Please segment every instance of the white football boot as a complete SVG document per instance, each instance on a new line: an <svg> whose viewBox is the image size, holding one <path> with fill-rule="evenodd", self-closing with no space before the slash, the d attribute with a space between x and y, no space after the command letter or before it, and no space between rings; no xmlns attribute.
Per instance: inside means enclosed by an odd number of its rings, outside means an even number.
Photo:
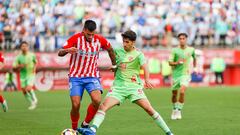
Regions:
<svg viewBox="0 0 240 135"><path fill-rule="evenodd" d="M34 110L37 106L37 101L33 101L29 107L27 108L30 110Z"/></svg>
<svg viewBox="0 0 240 135"><path fill-rule="evenodd" d="M174 110L176 109L172 110L171 118L172 120L176 120L177 118L177 114L178 110Z"/></svg>
<svg viewBox="0 0 240 135"><path fill-rule="evenodd" d="M176 117L177 121L178 120L182 119L181 110L177 110Z"/></svg>

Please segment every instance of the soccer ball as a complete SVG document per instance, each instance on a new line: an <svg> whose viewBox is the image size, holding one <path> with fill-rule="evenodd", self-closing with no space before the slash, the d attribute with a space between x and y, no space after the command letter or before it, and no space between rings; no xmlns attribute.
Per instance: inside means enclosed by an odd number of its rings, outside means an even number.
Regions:
<svg viewBox="0 0 240 135"><path fill-rule="evenodd" d="M75 130L71 129L66 129L62 131L61 135L78 135L78 134Z"/></svg>

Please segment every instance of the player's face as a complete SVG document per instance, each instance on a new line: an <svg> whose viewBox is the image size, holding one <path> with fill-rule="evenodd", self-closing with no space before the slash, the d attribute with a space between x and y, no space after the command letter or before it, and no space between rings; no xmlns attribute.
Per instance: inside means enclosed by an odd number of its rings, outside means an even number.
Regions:
<svg viewBox="0 0 240 135"><path fill-rule="evenodd" d="M29 47L28 48L28 44L25 44L25 43L21 45L21 48L22 52L25 52L23 53L27 52Z"/></svg>
<svg viewBox="0 0 240 135"><path fill-rule="evenodd" d="M96 31L92 31L92 32L87 29L84 29L83 32L85 37L88 42L91 42L94 36L95 32Z"/></svg>
<svg viewBox="0 0 240 135"><path fill-rule="evenodd" d="M123 38L123 46L125 51L131 51L134 47L134 45L135 41L132 41L126 38Z"/></svg>
<svg viewBox="0 0 240 135"><path fill-rule="evenodd" d="M181 46L186 45L187 40L186 36L182 35L181 36L180 35L178 39Z"/></svg>

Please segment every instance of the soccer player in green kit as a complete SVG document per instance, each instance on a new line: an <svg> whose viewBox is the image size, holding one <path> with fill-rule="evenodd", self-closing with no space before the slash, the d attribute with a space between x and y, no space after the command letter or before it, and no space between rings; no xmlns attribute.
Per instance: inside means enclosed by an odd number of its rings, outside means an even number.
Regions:
<svg viewBox="0 0 240 135"><path fill-rule="evenodd" d="M188 86L191 79L190 72L190 65L192 60L191 60L193 57L193 66L196 67L196 62L195 49L187 45L187 39L188 35L185 33L180 33L179 35L178 33L179 46L175 48L172 49L171 54L169 59L169 63L173 70L172 75L173 79L172 88L172 99L173 109L171 117L172 120L180 119L182 118L181 111L183 107L184 103L184 97L186 89ZM179 94L179 98L178 99L178 94Z"/></svg>
<svg viewBox="0 0 240 135"><path fill-rule="evenodd" d="M136 104L145 110L153 119L160 128L168 135L173 135L172 133L158 112L153 108L145 95L143 91L144 84L140 78L139 73L140 75L140 69L144 69L144 76L146 88L153 88L152 84L149 81L149 74L144 56L144 54L135 48L136 33L130 30L128 30L122 34L123 40L123 48L115 50L117 66L117 69L115 74L115 78L111 89L106 96L105 100L103 102L100 106L93 120L92 126L89 128L79 128L78 131L83 135L95 135L98 128L99 128L105 117L105 113L110 109L115 106L123 103L127 99Z"/></svg>
<svg viewBox="0 0 240 135"><path fill-rule="evenodd" d="M23 93L26 98L30 103L29 110L32 110L36 108L37 104L38 101L34 92L32 89L34 82L35 77L36 65L37 62L35 54L29 52L29 45L27 42L23 41L20 45L21 50L21 54L18 55L15 60L13 65L13 69L16 71L20 71L20 75L21 87Z"/></svg>

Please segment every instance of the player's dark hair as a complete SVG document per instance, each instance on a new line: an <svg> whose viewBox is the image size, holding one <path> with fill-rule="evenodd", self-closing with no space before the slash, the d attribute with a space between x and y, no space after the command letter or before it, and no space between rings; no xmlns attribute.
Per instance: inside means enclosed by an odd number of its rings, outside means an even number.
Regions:
<svg viewBox="0 0 240 135"><path fill-rule="evenodd" d="M19 46L21 48L22 45L25 44L29 45L28 42L24 41L22 41Z"/></svg>
<svg viewBox="0 0 240 135"><path fill-rule="evenodd" d="M93 31L96 29L96 25L95 21L91 20L86 20L84 24L84 29L86 29L92 32Z"/></svg>
<svg viewBox="0 0 240 135"><path fill-rule="evenodd" d="M135 32L131 30L129 30L125 31L125 32L121 34L123 38L126 38L132 41L136 41L137 36Z"/></svg>
<svg viewBox="0 0 240 135"><path fill-rule="evenodd" d="M187 33L180 33L176 36L179 38L181 36L185 36L187 38L188 37Z"/></svg>

